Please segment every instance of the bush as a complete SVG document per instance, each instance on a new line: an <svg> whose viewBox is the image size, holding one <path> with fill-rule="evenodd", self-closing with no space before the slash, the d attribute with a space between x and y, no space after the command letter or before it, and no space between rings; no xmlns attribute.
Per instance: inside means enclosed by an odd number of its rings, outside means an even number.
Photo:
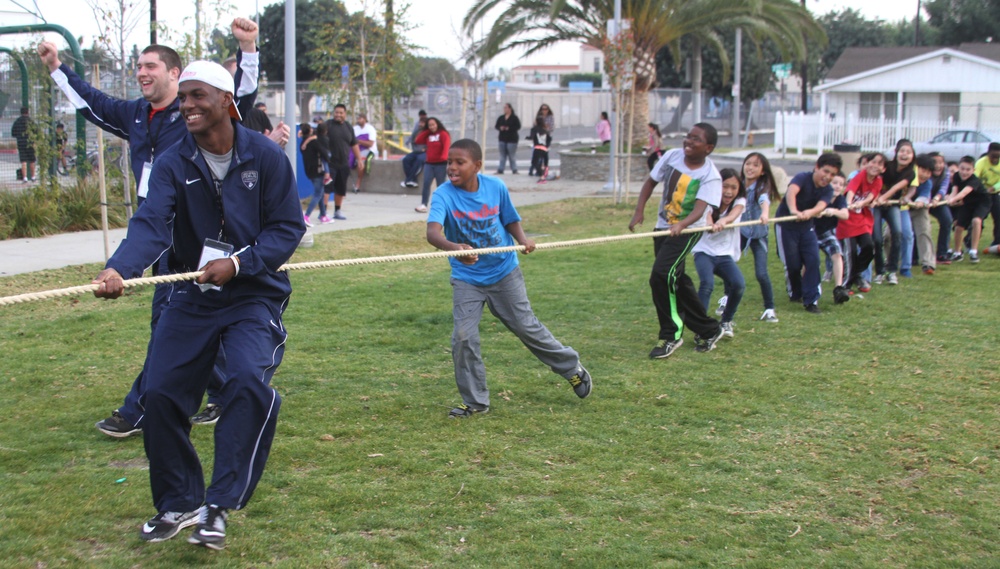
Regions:
<svg viewBox="0 0 1000 569"><path fill-rule="evenodd" d="M26 191L0 192L0 239L36 237L57 233L101 229L101 208L98 181L92 177L86 177L67 187L43 184ZM108 223L111 228L127 226L126 213L119 200L111 199L112 206L108 208ZM112 181L107 190L109 196L122 195L122 180Z"/></svg>
<svg viewBox="0 0 1000 569"><path fill-rule="evenodd" d="M55 206L41 187L29 191L19 192L6 192L0 195L0 211L6 219L9 226L9 237L19 238L26 237L38 237L52 233L54 229L53 225L55 218Z"/></svg>

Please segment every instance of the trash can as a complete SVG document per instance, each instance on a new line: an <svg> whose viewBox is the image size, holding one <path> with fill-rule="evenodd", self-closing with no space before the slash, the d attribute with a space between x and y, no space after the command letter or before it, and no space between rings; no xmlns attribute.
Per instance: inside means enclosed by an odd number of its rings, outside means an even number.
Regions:
<svg viewBox="0 0 1000 569"><path fill-rule="evenodd" d="M845 173L853 171L857 166L857 164L861 156L861 146L854 144L848 144L835 144L833 147L834 152L840 155L843 161L843 165L842 169Z"/></svg>

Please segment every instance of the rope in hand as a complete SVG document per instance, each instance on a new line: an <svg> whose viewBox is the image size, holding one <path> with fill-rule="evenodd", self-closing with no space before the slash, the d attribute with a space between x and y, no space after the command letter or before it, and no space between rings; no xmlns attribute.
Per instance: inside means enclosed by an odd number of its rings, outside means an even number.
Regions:
<svg viewBox="0 0 1000 569"><path fill-rule="evenodd" d="M483 255L513 252L524 252L525 246L512 246L452 251L442 251L374 257L294 263L281 266L278 271L290 271L361 265L367 265L477 255ZM5 306L36 301L91 293L99 289L99 285L90 284L73 287L29 293L5 297L0 297L0 306ZM650 232L536 244L536 250L556 249L601 244L653 237L660 237L664 235L663 231ZM201 270L192 272L136 278L122 281L125 289L154 284L164 284L182 281L193 280L202 275ZM702 227L690 228L681 231L681 235L712 231L712 224ZM748 221L724 225L724 229L739 227L760 225L760 221ZM768 224L772 224L797 220L796 215L769 219ZM937 207L948 202L931 202L928 207ZM885 205L899 205L899 200L888 200Z"/></svg>

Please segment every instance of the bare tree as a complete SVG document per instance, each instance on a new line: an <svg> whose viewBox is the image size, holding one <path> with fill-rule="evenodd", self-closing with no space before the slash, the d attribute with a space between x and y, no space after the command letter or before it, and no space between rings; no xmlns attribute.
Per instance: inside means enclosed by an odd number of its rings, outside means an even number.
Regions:
<svg viewBox="0 0 1000 569"><path fill-rule="evenodd" d="M95 40L95 45L103 46L109 53L113 53L120 73L119 93L121 98L127 99L127 82L130 74L126 44L128 38L139 24L145 22L145 12L139 8L139 0L86 0L101 32ZM131 201L130 164L128 142L124 139L120 139L122 154L120 168L123 174L127 215L130 219L132 213ZM100 88L100 77L95 77L96 85Z"/></svg>

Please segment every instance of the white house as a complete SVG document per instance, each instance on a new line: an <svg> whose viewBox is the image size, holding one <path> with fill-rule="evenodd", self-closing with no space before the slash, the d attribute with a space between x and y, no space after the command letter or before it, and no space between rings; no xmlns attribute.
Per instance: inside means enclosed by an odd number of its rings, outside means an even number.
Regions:
<svg viewBox="0 0 1000 569"><path fill-rule="evenodd" d="M987 130L1000 130L1000 44L968 43L953 47L911 47L847 48L821 84L814 88L814 94L819 96L821 112L817 115L803 116L785 115L786 134L776 134L776 145L781 146L786 139L789 147L816 148L820 138L825 149L839 142L857 143L866 148L887 148L900 138L925 140L942 131L957 127Z"/></svg>

